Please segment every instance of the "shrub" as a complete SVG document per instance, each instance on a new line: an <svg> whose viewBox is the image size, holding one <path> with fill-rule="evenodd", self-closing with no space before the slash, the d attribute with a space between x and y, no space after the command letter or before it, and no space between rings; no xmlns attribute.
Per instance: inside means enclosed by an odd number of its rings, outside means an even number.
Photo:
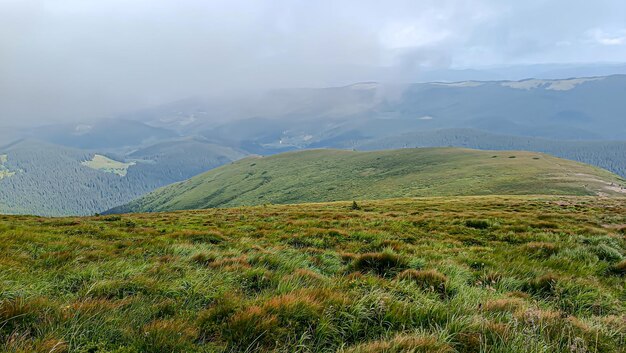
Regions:
<svg viewBox="0 0 626 353"><path fill-rule="evenodd" d="M386 276L394 274L398 271L407 267L407 263L404 258L396 254L389 252L384 252L380 253L366 253L357 257L352 264L353 270L364 272L372 272L382 276Z"/></svg>

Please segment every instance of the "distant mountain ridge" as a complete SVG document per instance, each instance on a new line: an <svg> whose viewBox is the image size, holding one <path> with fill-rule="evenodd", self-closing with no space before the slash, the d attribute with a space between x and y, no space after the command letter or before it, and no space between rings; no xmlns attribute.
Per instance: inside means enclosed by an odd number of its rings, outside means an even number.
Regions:
<svg viewBox="0 0 626 353"><path fill-rule="evenodd" d="M541 79L441 82L402 84L362 82L339 87L282 89L239 97L190 99L88 123L65 123L30 129L18 128L0 130L0 145L25 138L48 143L48 148L35 144L22 144L19 154L2 152L11 147L0 147L0 155L7 154L8 160L0 173L0 212L58 215L95 213L126 202L155 188L182 180L250 154L271 155L288 151L322 148L373 150L388 148L452 146L494 150L528 150L547 153L605 168L622 176L626 174L626 75ZM42 194L63 195L72 190L67 199L41 196L31 190L45 186ZM94 202L78 201L92 192L91 187L101 191ZM53 169L44 166L53 161L58 165ZM88 183L87 190L77 187ZM111 179L111 172L120 179Z"/></svg>
<svg viewBox="0 0 626 353"><path fill-rule="evenodd" d="M174 141L155 146L146 151L140 149L133 154L135 159L108 153L101 155L89 151L56 145L35 140L22 140L0 148L0 153L6 160L3 165L12 175L0 179L0 213L19 214L33 214L50 216L69 215L87 215L97 213L131 200L158 187L188 178L201 172L243 157L246 154L226 147L222 147L194 140ZM98 163L106 163L125 167L123 172L117 173L107 165L99 167ZM158 153L167 148L181 150L177 152ZM95 161L91 165L86 161Z"/></svg>

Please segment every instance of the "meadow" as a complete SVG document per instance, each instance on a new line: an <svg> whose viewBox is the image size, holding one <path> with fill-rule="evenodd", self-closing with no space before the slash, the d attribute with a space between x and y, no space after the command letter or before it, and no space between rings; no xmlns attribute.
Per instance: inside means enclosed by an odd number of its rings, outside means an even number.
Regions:
<svg viewBox="0 0 626 353"><path fill-rule="evenodd" d="M10 352L354 352L626 352L626 199L573 196L465 196L263 206L162 213L53 218L26 216L0 216L0 350Z"/></svg>

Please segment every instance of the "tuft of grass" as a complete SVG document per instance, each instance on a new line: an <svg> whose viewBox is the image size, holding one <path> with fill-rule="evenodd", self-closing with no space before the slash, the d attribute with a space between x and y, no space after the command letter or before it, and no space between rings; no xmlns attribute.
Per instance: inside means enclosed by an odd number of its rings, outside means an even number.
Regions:
<svg viewBox="0 0 626 353"><path fill-rule="evenodd" d="M624 259L620 251L606 244L599 244L590 248L594 254L601 260L613 262L611 261L618 261Z"/></svg>
<svg viewBox="0 0 626 353"><path fill-rule="evenodd" d="M610 270L611 270L611 272L617 275L624 276L626 275L626 260L623 260L613 265Z"/></svg>
<svg viewBox="0 0 626 353"><path fill-rule="evenodd" d="M543 258L547 258L557 253L559 250L558 246L553 243L543 242L530 242L525 245L525 250L530 256Z"/></svg>
<svg viewBox="0 0 626 353"><path fill-rule="evenodd" d="M482 220L477 220L471 219L465 221L465 225L470 228L479 229L486 229L490 227L490 223L488 221Z"/></svg>
<svg viewBox="0 0 626 353"><path fill-rule="evenodd" d="M390 353L451 353L455 350L448 344L431 335L414 335L404 334L398 335L390 339L387 339L364 343L350 348L340 350L339 353L377 353L381 352Z"/></svg>
<svg viewBox="0 0 626 353"><path fill-rule="evenodd" d="M409 281L414 283L423 290L429 290L444 295L447 293L447 286L448 278L443 274L435 270L418 270L408 269L398 274L396 278L401 281Z"/></svg>
<svg viewBox="0 0 626 353"><path fill-rule="evenodd" d="M525 291L529 292L534 295L544 298L548 298L554 295L556 291L557 285L559 282L559 277L553 274L546 274L531 280L527 282L524 286Z"/></svg>
<svg viewBox="0 0 626 353"><path fill-rule="evenodd" d="M357 257L352 264L352 269L357 271L366 272L372 272L380 276L391 276L408 266L406 259L399 255L389 252L383 252L379 253L366 253Z"/></svg>

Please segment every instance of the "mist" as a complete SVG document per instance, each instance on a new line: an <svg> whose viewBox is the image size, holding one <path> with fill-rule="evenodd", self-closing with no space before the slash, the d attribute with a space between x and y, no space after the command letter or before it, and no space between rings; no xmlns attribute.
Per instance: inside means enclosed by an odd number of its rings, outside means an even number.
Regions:
<svg viewBox="0 0 626 353"><path fill-rule="evenodd" d="M95 2L78 0L39 1L23 0L2 0L0 6L0 127L95 119L195 96L229 96L276 88L337 86L364 81L414 83L426 71L550 63L578 63L621 62L626 58L626 3L620 0L605 0L592 2L552 1L506 1L484 0L434 1L214 1L116 0Z"/></svg>

